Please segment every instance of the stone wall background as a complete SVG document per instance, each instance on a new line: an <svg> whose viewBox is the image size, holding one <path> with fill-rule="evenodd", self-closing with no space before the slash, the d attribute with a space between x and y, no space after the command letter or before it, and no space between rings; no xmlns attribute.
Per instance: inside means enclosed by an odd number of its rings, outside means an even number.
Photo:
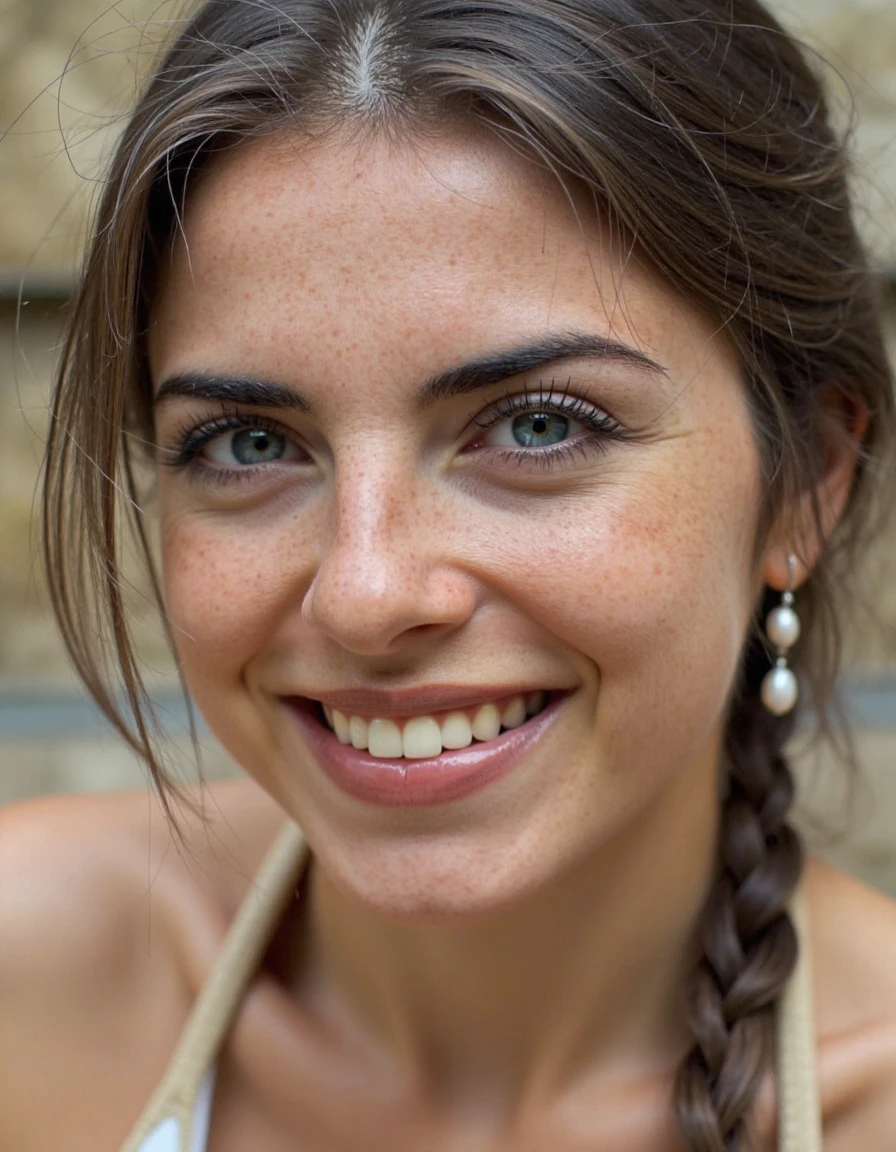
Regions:
<svg viewBox="0 0 896 1152"><path fill-rule="evenodd" d="M77 254L95 181L136 87L171 27L192 9L184 0L121 0L111 8L108 0L0 0L0 131L9 130L0 148L0 266L54 268L70 264ZM838 104L845 104L844 82L853 91L859 115L858 141L861 157L858 188L866 207L867 228L882 259L896 265L896 5L892 0L770 0L772 10L829 59L843 81L832 76Z"/></svg>
<svg viewBox="0 0 896 1152"><path fill-rule="evenodd" d="M77 0L0 0L0 803L42 792L143 787L144 774L124 745L77 698L77 691L47 611L46 594L36 557L37 535L34 504L52 370L64 315L64 296L80 251L102 169L136 89L169 30L192 6L177 0ZM879 622L857 624L849 638L854 666L865 693L859 712L858 746L865 777L850 813L841 772L832 753L803 746L797 751L806 827L810 811L841 836L839 843L814 836L828 856L896 894L896 541L884 541L870 567ZM896 270L896 3L892 0L772 0L772 8L832 62L829 74L837 108L845 123L856 100L857 190L867 235L882 266ZM174 762L182 779L196 772L175 697L175 682L158 623L149 609L138 613L139 644L155 690L170 711ZM206 734L208 775L231 776L237 770ZM16 301L23 274L27 304ZM890 308L896 330L896 293Z"/></svg>

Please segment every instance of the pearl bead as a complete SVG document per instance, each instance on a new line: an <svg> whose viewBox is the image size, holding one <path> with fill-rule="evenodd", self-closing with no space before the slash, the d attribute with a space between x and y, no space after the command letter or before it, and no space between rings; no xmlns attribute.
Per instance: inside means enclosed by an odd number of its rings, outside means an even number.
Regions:
<svg viewBox="0 0 896 1152"><path fill-rule="evenodd" d="M784 715L793 709L798 697L798 685L796 677L788 667L775 667L764 677L761 687L761 699L766 708L775 715Z"/></svg>
<svg viewBox="0 0 896 1152"><path fill-rule="evenodd" d="M766 622L766 632L772 643L779 649L790 649L799 638L801 629L799 618L793 608L785 605L781 605L770 612Z"/></svg>

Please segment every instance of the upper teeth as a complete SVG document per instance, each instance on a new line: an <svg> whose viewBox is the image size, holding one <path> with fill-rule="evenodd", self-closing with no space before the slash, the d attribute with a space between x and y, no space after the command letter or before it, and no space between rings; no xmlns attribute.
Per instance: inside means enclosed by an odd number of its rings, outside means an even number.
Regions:
<svg viewBox="0 0 896 1152"><path fill-rule="evenodd" d="M351 744L377 758L425 758L439 755L445 749L461 749L470 745L474 739L485 741L495 739L502 728L510 729L520 726L530 716L542 710L548 695L542 691L512 697L500 708L494 703L486 703L474 711L453 711L437 719L431 715L416 716L403 721L401 726L393 720L346 715L326 705L324 709L328 722L342 744Z"/></svg>

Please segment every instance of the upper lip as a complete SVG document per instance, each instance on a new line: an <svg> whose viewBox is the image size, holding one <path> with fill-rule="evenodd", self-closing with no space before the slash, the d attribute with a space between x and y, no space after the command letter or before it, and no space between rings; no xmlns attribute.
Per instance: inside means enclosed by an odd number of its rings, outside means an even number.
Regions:
<svg viewBox="0 0 896 1152"><path fill-rule="evenodd" d="M417 715L452 709L462 709L508 696L523 695L537 691L553 691L544 684L530 683L521 685L433 685L404 690L366 689L335 689L309 697L349 715L373 716L380 717Z"/></svg>

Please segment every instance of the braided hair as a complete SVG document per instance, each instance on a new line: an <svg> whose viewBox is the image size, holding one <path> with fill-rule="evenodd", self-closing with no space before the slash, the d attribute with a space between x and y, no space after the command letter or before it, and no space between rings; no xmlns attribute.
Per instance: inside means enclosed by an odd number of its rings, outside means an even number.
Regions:
<svg viewBox="0 0 896 1152"><path fill-rule="evenodd" d="M894 425L892 382L882 334L879 287L855 227L848 184L849 150L831 126L821 85L805 54L759 0L404 0L206 0L179 31L151 79L113 156L61 359L46 458L43 541L53 607L74 665L107 716L145 761L176 831L167 796L177 791L160 758L122 594L120 523L129 516L148 567L153 566L140 515L136 453L153 438L144 333L160 260L194 178L216 151L268 133L349 127L402 135L465 119L537 157L551 173L588 189L601 216L644 255L670 287L723 327L739 355L765 480L760 535L763 539L789 500L814 489L823 473L832 391L842 408L861 408L870 415L848 507L799 593L806 636L797 655L821 705L830 694L838 662L836 618L844 576L854 574L859 545L875 531L875 495L889 490L884 468ZM800 877L801 850L788 818L794 787L783 751L792 723L763 713L758 690L769 660L757 625L751 632L727 721L727 769L716 873L700 929L702 950L689 1003L694 1044L683 1060L674 1093L677 1112L689 1152L743 1152L760 1078L768 1065L774 1004L795 962L796 942L786 905Z"/></svg>
<svg viewBox="0 0 896 1152"><path fill-rule="evenodd" d="M702 954L695 973L688 1016L695 1042L679 1068L675 1096L679 1122L692 1152L740 1152L749 1147L749 1113L772 1054L775 1003L797 960L797 937L786 906L800 879L804 855L798 834L787 821L794 794L794 782L783 749L794 723L793 712L782 718L766 711L760 702L759 687L769 665L767 650L758 633L747 649L741 694L732 707L726 734L727 790L722 803L716 878L704 907L700 932Z"/></svg>

